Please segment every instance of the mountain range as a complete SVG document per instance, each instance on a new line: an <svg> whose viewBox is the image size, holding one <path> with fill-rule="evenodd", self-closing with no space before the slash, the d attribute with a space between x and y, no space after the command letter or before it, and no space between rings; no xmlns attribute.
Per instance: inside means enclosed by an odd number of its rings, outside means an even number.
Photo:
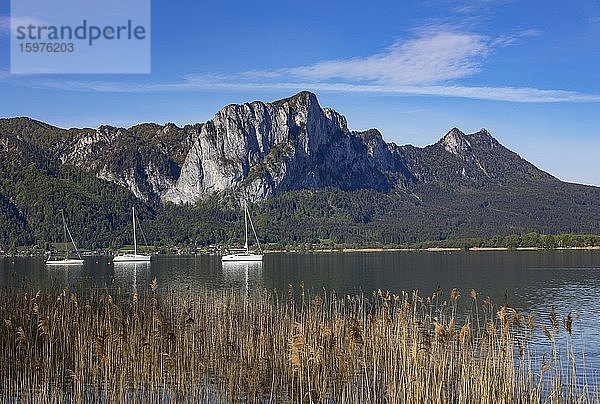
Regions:
<svg viewBox="0 0 600 404"><path fill-rule="evenodd" d="M127 242L130 206L136 205L146 226L150 243L201 243L222 242L239 237L237 201L249 199L264 241L288 243L330 241L349 243L402 243L453 237L484 236L535 231L542 233L600 233L600 188L563 182L539 169L499 143L486 129L468 135L454 127L435 144L422 148L385 142L379 130L351 131L344 116L329 108L322 108L314 94L305 92L272 103L256 102L224 106L210 121L179 127L173 124L140 124L127 129L107 126L97 128L63 129L25 117L0 119L0 247L60 240L59 208L64 208L83 242L90 246L116 246Z"/></svg>

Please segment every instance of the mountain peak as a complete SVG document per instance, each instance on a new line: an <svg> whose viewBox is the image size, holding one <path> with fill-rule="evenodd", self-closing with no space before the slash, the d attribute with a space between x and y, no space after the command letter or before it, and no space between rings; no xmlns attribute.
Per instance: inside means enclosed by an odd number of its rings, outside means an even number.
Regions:
<svg viewBox="0 0 600 404"><path fill-rule="evenodd" d="M488 139L496 140L486 128L481 128L480 130L472 134L471 135L471 136L478 137L481 139Z"/></svg>
<svg viewBox="0 0 600 404"><path fill-rule="evenodd" d="M471 143L483 148L490 149L495 149L501 146L501 145L491 134L487 129L482 128L478 131L470 135Z"/></svg>
<svg viewBox="0 0 600 404"><path fill-rule="evenodd" d="M446 134L446 136L451 135L459 136L463 136L466 134L459 129L460 128L454 127Z"/></svg>
<svg viewBox="0 0 600 404"><path fill-rule="evenodd" d="M466 139L466 135L461 131L458 128L454 127L440 140L439 144L441 144L447 152L456 155L460 155L466 152L471 152L471 146L470 142Z"/></svg>
<svg viewBox="0 0 600 404"><path fill-rule="evenodd" d="M317 97L315 94L309 91L302 91L290 97L282 99L272 102L272 105L279 106L285 104L293 104L306 105L315 104L319 105Z"/></svg>

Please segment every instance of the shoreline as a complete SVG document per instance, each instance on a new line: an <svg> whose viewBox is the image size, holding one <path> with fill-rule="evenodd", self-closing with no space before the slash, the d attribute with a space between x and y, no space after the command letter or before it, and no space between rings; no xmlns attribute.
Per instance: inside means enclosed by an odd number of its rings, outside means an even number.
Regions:
<svg viewBox="0 0 600 404"><path fill-rule="evenodd" d="M318 249L306 250L298 249L276 250L264 250L264 254L297 253L314 253L318 254L335 253L359 253L382 252L499 252L530 251L600 251L600 246L590 246L586 247L562 247L554 248L532 247L519 247L515 248L501 247L473 247L466 249L455 247L445 247L415 248L374 248L370 247L362 248L340 248Z"/></svg>
<svg viewBox="0 0 600 404"><path fill-rule="evenodd" d="M518 247L514 248L504 247L472 247L468 248L450 247L407 248L395 247L386 248L380 247L368 247L362 248L358 247L346 248L335 248L294 249L274 250L264 249L263 254L283 254L290 253L294 254L305 253L321 254L340 253L367 253L390 252L422 252L426 253L445 252L502 252L545 251L550 251L554 252L565 251L600 251L600 246L587 246L583 247L558 247L554 248L534 247ZM178 254L170 253L152 253L152 255L163 256L187 256L210 255L222 255L217 252L190 252ZM41 253L37 254L33 253L29 254L0 255L0 259L20 257L42 257L47 254ZM92 255L86 255L86 257L109 257L115 254L94 254Z"/></svg>

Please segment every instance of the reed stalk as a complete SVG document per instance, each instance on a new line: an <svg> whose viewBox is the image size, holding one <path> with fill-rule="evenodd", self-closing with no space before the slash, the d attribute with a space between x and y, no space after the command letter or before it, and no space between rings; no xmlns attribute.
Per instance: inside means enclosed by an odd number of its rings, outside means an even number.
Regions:
<svg viewBox="0 0 600 404"><path fill-rule="evenodd" d="M180 401L203 402L321 402L454 403L512 402L587 403L598 402L598 385L590 383L584 368L581 378L571 335L575 319L569 314L562 323L554 309L540 331L533 318L505 305L497 308L488 298L481 307L477 292L470 293L472 311L461 310L461 293L454 288L446 300L439 289L427 298L416 291L397 295L379 290L368 297L361 295L338 297L335 293L309 294L302 285L298 293L291 285L284 295L264 290L248 294L234 290L204 290L189 292L162 290L155 280L147 288L131 293L108 289L93 289L77 293L64 289L53 293L29 290L0 291L0 360L2 401L71 402L103 401L116 402ZM536 332L546 334L548 350L538 355L532 348L532 337ZM562 354L555 343L560 333L569 340L567 352Z"/></svg>

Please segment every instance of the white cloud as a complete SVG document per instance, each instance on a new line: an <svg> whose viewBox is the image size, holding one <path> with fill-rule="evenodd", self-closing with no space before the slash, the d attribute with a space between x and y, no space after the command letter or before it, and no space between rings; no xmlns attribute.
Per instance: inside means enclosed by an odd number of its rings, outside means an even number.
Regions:
<svg viewBox="0 0 600 404"><path fill-rule="evenodd" d="M600 102L600 95L582 93L564 90L553 90L524 87L500 87L478 86L442 85L389 85L369 84L329 83L309 81L295 82L247 82L232 80L224 80L210 76L189 76L180 82L136 84L115 82L95 81L75 81L47 80L33 85L38 87L76 91L84 91L126 93L159 93L219 90L224 91L265 91L276 90L297 91L304 90L328 92L378 94L405 96L427 96L450 97L525 103L590 102Z"/></svg>
<svg viewBox="0 0 600 404"><path fill-rule="evenodd" d="M516 32L502 35L492 41L492 46L496 47L499 46L507 46L515 44L519 42L520 40L530 38L541 36L542 32L536 29L527 29L520 31Z"/></svg>
<svg viewBox="0 0 600 404"><path fill-rule="evenodd" d="M446 31L429 31L421 33L419 37L407 40L398 40L383 52L366 57L337 60L323 61L311 65L288 68L273 71L247 72L263 78L288 77L320 81L337 80L356 82L369 82L381 84L409 85L438 83L443 81L460 78L474 74L480 70L481 62L490 49L486 37L475 34Z"/></svg>

